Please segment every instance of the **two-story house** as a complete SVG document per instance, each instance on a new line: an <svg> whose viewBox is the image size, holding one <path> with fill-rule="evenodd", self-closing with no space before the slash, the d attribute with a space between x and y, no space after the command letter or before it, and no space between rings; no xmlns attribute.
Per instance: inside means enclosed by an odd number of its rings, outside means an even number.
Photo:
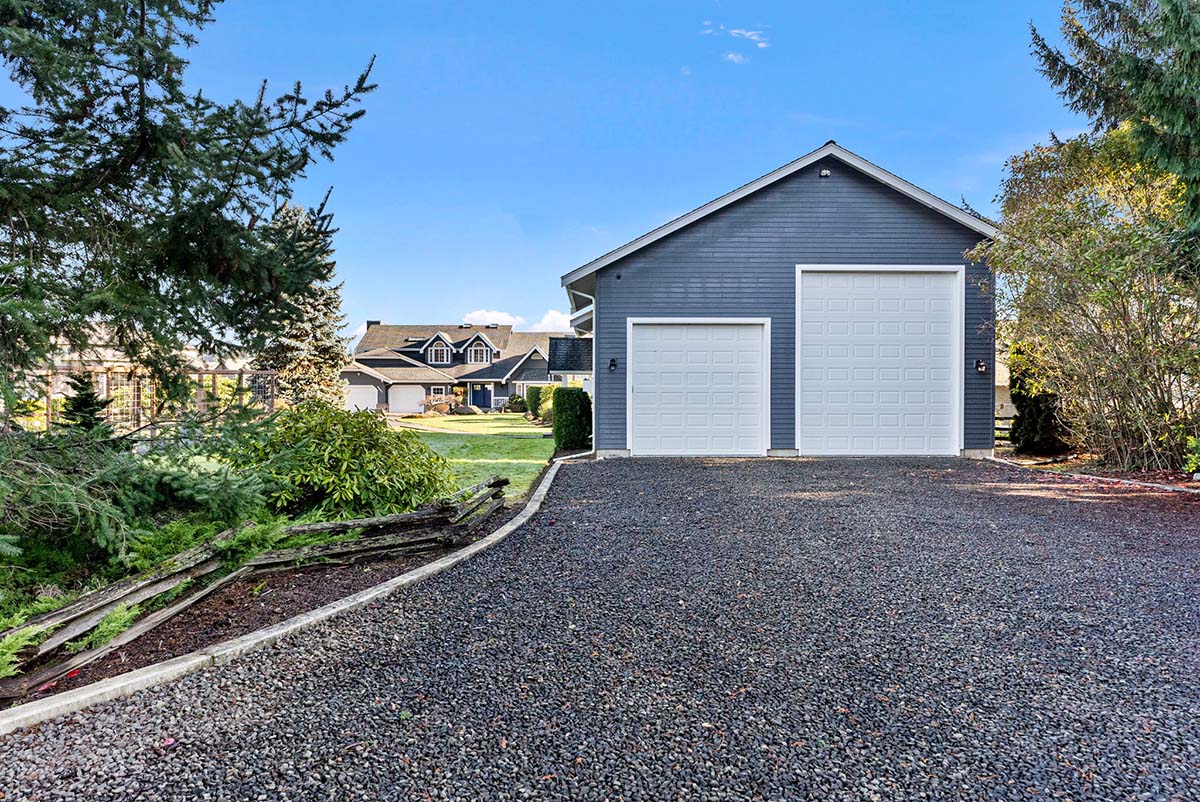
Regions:
<svg viewBox="0 0 1200 802"><path fill-rule="evenodd" d="M368 320L366 329L342 375L348 384L346 399L347 408L374 409L394 413L417 413L423 411L426 397L452 394L455 387L462 388L467 403L487 410L502 405L511 394L524 394L527 385L556 382L562 378L547 371L551 337L575 337L570 333L514 332L512 326L492 324L390 325Z"/></svg>

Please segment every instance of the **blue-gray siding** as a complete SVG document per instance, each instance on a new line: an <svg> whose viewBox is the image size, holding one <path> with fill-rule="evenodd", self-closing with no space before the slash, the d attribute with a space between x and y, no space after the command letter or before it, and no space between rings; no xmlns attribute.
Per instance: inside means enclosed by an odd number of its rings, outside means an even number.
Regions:
<svg viewBox="0 0 1200 802"><path fill-rule="evenodd" d="M626 319L630 317L770 317L772 321L771 368L771 449L795 448L795 285L797 264L863 264L966 265L964 367L966 449L985 449L993 447L994 306L986 265L969 263L962 254L982 240L979 234L829 157L600 270L596 277L595 339L596 445L598 449L625 449L626 445ZM978 358L988 362L988 374L979 374L973 366ZM830 169L830 177L819 178L820 169ZM617 369L607 369L615 357Z"/></svg>

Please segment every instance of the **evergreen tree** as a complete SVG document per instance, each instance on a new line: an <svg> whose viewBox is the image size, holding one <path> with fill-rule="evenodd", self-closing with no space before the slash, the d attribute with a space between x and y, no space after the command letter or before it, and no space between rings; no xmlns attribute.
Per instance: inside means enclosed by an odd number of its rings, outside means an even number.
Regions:
<svg viewBox="0 0 1200 802"><path fill-rule="evenodd" d="M1041 455L1052 455L1064 453L1069 447L1066 441L1067 433L1060 417L1060 402L1057 395L1047 390L1038 380L1036 362L1027 348L1019 344L1014 344L1009 353L1010 395L1016 410L1010 435L1013 445L1018 452Z"/></svg>
<svg viewBox="0 0 1200 802"><path fill-rule="evenodd" d="M108 428L103 413L111 403L111 399L102 399L97 392L90 374L84 373L74 373L68 377L67 382L70 392L65 401L61 416L64 425L75 427L90 432L96 432Z"/></svg>
<svg viewBox="0 0 1200 802"><path fill-rule="evenodd" d="M260 348L266 336L307 305L312 287L329 278L331 219L322 206L311 213L312 225L287 242L270 242L262 223L292 197L292 189L316 159L329 159L363 112L358 103L374 87L368 81L370 67L351 85L309 100L299 84L270 101L265 83L251 102L218 103L185 82L186 51L211 21L215 0L0 0L0 56L24 104L0 107L0 408L11 410L33 373L47 364L55 343L84 352L95 331L137 363L150 367L170 390L185 391L178 354L185 342L219 356Z"/></svg>
<svg viewBox="0 0 1200 802"><path fill-rule="evenodd" d="M1132 124L1132 133L1142 158L1160 169L1180 177L1185 186L1187 223L1193 234L1200 234L1200 102L1200 4L1195 0L1075 0L1064 7L1062 25L1067 51L1049 44L1033 27L1033 52L1040 62L1042 72L1058 90L1072 110L1090 116L1098 130L1113 129L1126 120Z"/></svg>
<svg viewBox="0 0 1200 802"><path fill-rule="evenodd" d="M256 360L256 368L276 371L277 393L280 399L294 406L305 400L318 400L341 406L343 399L344 383L339 374L346 363L349 340L339 335L346 319L341 311L341 284L333 285L318 283L311 288L298 313L264 347ZM272 228L279 232L283 241L289 241L299 235L292 230L312 227L313 223L305 211L293 206L284 206L272 224ZM335 266L331 252L326 252L327 273L332 275Z"/></svg>

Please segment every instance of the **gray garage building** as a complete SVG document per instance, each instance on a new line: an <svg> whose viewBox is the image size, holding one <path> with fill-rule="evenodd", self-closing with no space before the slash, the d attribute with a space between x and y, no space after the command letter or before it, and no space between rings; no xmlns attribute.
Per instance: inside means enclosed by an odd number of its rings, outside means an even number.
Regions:
<svg viewBox="0 0 1200 802"><path fill-rule="evenodd" d="M993 448L994 305L987 266L967 261L963 252L998 233L993 225L882 169L832 142L564 275L576 330L593 336L595 379L595 443L598 455L985 455Z"/></svg>

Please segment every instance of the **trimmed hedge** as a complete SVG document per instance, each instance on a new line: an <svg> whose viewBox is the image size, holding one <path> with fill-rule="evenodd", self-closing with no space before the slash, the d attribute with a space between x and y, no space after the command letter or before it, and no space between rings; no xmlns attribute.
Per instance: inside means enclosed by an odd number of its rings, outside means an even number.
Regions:
<svg viewBox="0 0 1200 802"><path fill-rule="evenodd" d="M513 394L509 396L507 406L507 411L517 413L523 413L527 411L527 405L525 400L520 394Z"/></svg>
<svg viewBox="0 0 1200 802"><path fill-rule="evenodd" d="M585 449L589 447L591 436L591 399L583 389L570 387L558 387L553 390L553 431L556 448L567 450Z"/></svg>
<svg viewBox="0 0 1200 802"><path fill-rule="evenodd" d="M536 418L540 410L541 403L542 387L535 385L527 388L525 398L527 411Z"/></svg>

